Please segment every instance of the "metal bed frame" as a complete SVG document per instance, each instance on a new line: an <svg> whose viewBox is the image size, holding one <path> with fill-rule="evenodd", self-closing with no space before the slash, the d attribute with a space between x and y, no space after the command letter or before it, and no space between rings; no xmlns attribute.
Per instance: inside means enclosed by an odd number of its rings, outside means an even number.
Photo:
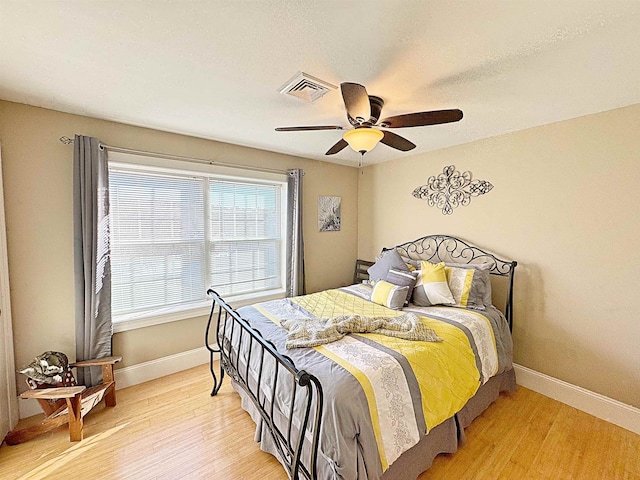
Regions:
<svg viewBox="0 0 640 480"><path fill-rule="evenodd" d="M299 479L301 475L308 480L316 479L316 464L323 403L322 387L317 377L297 368L289 357L278 352L273 343L263 338L261 332L255 329L223 300L212 288L207 292L213 299L213 305L205 331L205 344L210 353L210 369L213 379L213 388L210 396L216 396L221 387L225 372L245 391L259 413L273 440L281 461L291 479ZM277 404L276 397L281 382L290 382L293 386L293 396L284 422L275 420L274 413ZM307 463L301 460L307 432L312 438ZM214 371L214 356L217 352L220 356L220 381ZM215 345L210 344L210 331L215 317ZM269 364L273 366L272 375L263 375L264 367ZM257 377L250 375L250 366L258 368ZM296 401L300 391L302 396L298 398L298 408L296 408ZM247 359L242 358L241 353L247 353Z"/></svg>
<svg viewBox="0 0 640 480"><path fill-rule="evenodd" d="M297 367L291 359L277 350L273 343L267 340L220 297L212 288L207 293L213 298L213 304L205 330L205 345L210 353L210 369L213 380L212 396L218 395L226 371L236 385L244 390L258 412L272 439L281 461L290 478L296 480L300 478L315 480L322 412L324 400L322 386L316 377ZM490 274L508 277L508 285L505 312L508 323L512 327L513 277L516 262L502 260L494 255L457 238L444 235L431 235L393 247L402 255L408 258L459 263L473 263L490 262ZM290 400L288 412L274 411L277 402L276 395L282 382L290 382L294 387L293 396ZM220 358L219 380L214 369L214 358L218 353Z"/></svg>

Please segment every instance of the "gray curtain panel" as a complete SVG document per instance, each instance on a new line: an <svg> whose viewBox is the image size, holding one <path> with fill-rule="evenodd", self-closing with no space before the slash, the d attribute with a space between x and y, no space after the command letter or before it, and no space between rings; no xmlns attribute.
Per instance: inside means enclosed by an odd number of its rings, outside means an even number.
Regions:
<svg viewBox="0 0 640 480"><path fill-rule="evenodd" d="M73 172L74 194L74 248L76 311L76 357L77 361L111 356L112 334L111 305L111 278L109 224L109 198L107 152L100 148L98 139L76 135L74 143L74 165ZM78 369L78 380L80 384L92 386L102 382L101 367L92 367L88 369Z"/></svg>
<svg viewBox="0 0 640 480"><path fill-rule="evenodd" d="M305 294L304 247L302 221L302 180L304 173L301 169L290 169L288 173L287 229L287 247L286 245L287 265L286 294L289 297Z"/></svg>

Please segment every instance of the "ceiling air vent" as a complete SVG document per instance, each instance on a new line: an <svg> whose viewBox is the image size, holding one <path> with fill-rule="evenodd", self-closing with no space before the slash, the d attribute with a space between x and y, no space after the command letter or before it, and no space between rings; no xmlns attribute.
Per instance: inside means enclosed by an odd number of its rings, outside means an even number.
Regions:
<svg viewBox="0 0 640 480"><path fill-rule="evenodd" d="M298 72L295 76L291 78L288 82L279 89L280 93L293 96L303 100L309 103L313 103L332 90L335 90L337 87L329 83L302 72Z"/></svg>

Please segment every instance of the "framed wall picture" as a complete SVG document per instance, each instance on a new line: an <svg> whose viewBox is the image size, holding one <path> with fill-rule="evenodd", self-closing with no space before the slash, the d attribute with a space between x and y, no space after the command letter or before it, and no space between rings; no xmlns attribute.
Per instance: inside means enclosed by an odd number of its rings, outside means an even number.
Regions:
<svg viewBox="0 0 640 480"><path fill-rule="evenodd" d="M341 223L341 197L329 196L318 196L318 228L320 232L340 231Z"/></svg>

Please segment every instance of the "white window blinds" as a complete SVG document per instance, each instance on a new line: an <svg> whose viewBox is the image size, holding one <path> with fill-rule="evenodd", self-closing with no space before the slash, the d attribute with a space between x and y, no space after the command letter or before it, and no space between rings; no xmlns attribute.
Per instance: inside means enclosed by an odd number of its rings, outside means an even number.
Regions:
<svg viewBox="0 0 640 480"><path fill-rule="evenodd" d="M280 200L280 190L269 186L209 181L210 228L208 245L211 277L210 282L220 295L238 294L268 290L281 287L280 251L282 250Z"/></svg>
<svg viewBox="0 0 640 480"><path fill-rule="evenodd" d="M199 173L180 174L119 167L110 169L112 296L112 309L114 317L132 314L191 308L206 301L206 290L210 287L226 297L283 289L283 213L282 203L284 184L279 184L227 179Z"/></svg>

